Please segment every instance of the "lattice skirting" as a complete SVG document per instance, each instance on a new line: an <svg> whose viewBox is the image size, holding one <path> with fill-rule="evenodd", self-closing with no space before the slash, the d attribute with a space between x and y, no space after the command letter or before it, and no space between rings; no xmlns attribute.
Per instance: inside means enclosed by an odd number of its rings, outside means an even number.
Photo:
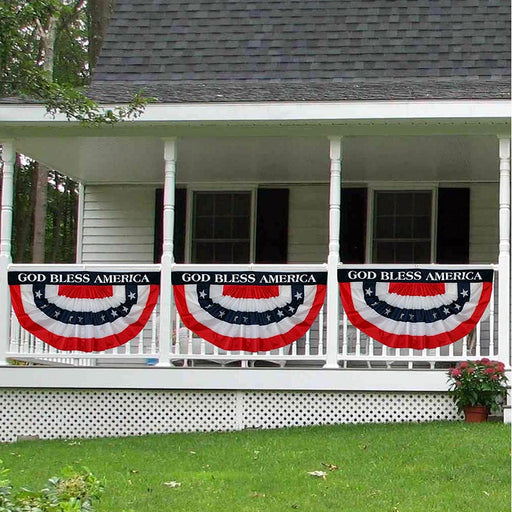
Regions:
<svg viewBox="0 0 512 512"><path fill-rule="evenodd" d="M327 424L383 422L415 422L460 419L450 397L445 393L337 392L265 392L102 390L52 390L0 389L0 406L3 414L0 429L0 442L12 442L24 436L37 436L45 439L135 436L156 433L239 430L246 428L275 428Z"/></svg>

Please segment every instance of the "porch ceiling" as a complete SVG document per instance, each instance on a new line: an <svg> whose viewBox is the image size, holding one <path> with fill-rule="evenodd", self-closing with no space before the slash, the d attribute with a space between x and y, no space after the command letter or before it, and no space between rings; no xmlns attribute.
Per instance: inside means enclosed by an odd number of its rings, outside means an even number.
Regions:
<svg viewBox="0 0 512 512"><path fill-rule="evenodd" d="M362 135L344 138L343 179L350 182L389 181L498 181L498 139L488 135L454 136L405 135L375 136ZM183 137L178 140L178 166L177 181L181 183L210 183L215 182L252 183L328 182L329 144L326 135L270 137ZM29 137L16 139L16 146L19 151L85 183L163 183L163 142L161 138L146 136L142 137Z"/></svg>

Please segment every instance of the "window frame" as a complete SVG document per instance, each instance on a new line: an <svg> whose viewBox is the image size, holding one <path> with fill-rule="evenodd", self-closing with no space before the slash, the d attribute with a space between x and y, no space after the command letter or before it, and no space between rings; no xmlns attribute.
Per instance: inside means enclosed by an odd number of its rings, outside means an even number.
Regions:
<svg viewBox="0 0 512 512"><path fill-rule="evenodd" d="M254 262L255 251L256 215L256 209L257 185L247 185L235 186L232 184L205 184L199 185L187 186L186 215L185 252L185 263L191 264L194 219L193 218L193 209L196 192L207 193L249 193L250 197L250 215L249 238L249 262Z"/></svg>
<svg viewBox="0 0 512 512"><path fill-rule="evenodd" d="M376 192L431 192L431 223L430 236L431 242L429 263L433 263L436 261L437 247L437 220L438 198L438 192L439 184L427 183L395 183L393 184L376 182L368 184L367 219L366 251L365 258L365 263L374 263L373 258L374 232L374 224L375 202Z"/></svg>

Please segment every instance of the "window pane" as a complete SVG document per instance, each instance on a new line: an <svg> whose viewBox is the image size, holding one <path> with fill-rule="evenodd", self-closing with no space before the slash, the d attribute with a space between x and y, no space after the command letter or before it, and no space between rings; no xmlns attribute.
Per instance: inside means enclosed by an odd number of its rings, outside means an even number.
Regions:
<svg viewBox="0 0 512 512"><path fill-rule="evenodd" d="M232 219L229 217L217 217L215 220L214 232L213 237L215 239L227 239L232 238L232 228L231 230Z"/></svg>
<svg viewBox="0 0 512 512"><path fill-rule="evenodd" d="M397 217L395 221L395 238L411 238L413 233L412 226L412 217L405 216L403 217Z"/></svg>
<svg viewBox="0 0 512 512"><path fill-rule="evenodd" d="M405 215L412 214L414 210L413 205L414 200L411 194L402 192L396 194L395 199L395 206L397 215Z"/></svg>
<svg viewBox="0 0 512 512"><path fill-rule="evenodd" d="M416 217L414 219L413 236L416 238L430 238L431 221L430 217Z"/></svg>
<svg viewBox="0 0 512 512"><path fill-rule="evenodd" d="M215 195L215 216L228 216L233 213L232 200L232 194L227 194L219 193Z"/></svg>
<svg viewBox="0 0 512 512"><path fill-rule="evenodd" d="M196 263L209 263L213 261L213 245L210 243L199 242L192 245L192 260Z"/></svg>
<svg viewBox="0 0 512 512"><path fill-rule="evenodd" d="M204 216L205 215L212 215L213 213L214 203L213 198L210 194L197 192L195 198L195 211L196 215Z"/></svg>
<svg viewBox="0 0 512 512"><path fill-rule="evenodd" d="M430 263L430 242L416 242L414 245L414 263Z"/></svg>
<svg viewBox="0 0 512 512"><path fill-rule="evenodd" d="M395 263L394 250L394 242L376 242L374 248L374 254L373 261L381 263Z"/></svg>
<svg viewBox="0 0 512 512"><path fill-rule="evenodd" d="M250 216L250 197L248 201L248 194L244 193L244 194L238 193L240 194L234 194L233 210L235 215L243 216L247 217Z"/></svg>
<svg viewBox="0 0 512 512"><path fill-rule="evenodd" d="M216 243L214 246L214 262L219 263L232 263L232 244L228 242L226 243Z"/></svg>
<svg viewBox="0 0 512 512"><path fill-rule="evenodd" d="M401 191L397 192L383 191L375 191L374 211L373 242L372 261L376 263L421 263L430 261L431 243L431 229L432 193L428 191Z"/></svg>
<svg viewBox="0 0 512 512"><path fill-rule="evenodd" d="M378 238L390 238L394 237L394 227L393 223L394 219L392 216L380 216L376 219L375 236Z"/></svg>
<svg viewBox="0 0 512 512"><path fill-rule="evenodd" d="M244 263L249 261L249 253L250 247L249 242L240 242L233 244L233 263Z"/></svg>
<svg viewBox="0 0 512 512"><path fill-rule="evenodd" d="M395 258L396 262L407 263L414 263L414 244L410 242L396 242L395 249Z"/></svg>
<svg viewBox="0 0 512 512"><path fill-rule="evenodd" d="M394 215L394 193L384 192L376 192L376 210L379 215Z"/></svg>
<svg viewBox="0 0 512 512"><path fill-rule="evenodd" d="M196 217L195 222L195 234L197 239L211 238L213 235L213 217Z"/></svg>
<svg viewBox="0 0 512 512"><path fill-rule="evenodd" d="M424 214L425 212L430 214L431 210L432 202L431 192L419 192L415 194L415 212Z"/></svg>
<svg viewBox="0 0 512 512"><path fill-rule="evenodd" d="M192 263L221 263L248 262L250 258L251 193L247 192L201 192L194 193L193 210L191 258Z"/></svg>
<svg viewBox="0 0 512 512"><path fill-rule="evenodd" d="M233 228L232 233L233 237L238 239L243 238L249 239L250 231L250 223L248 217L235 217L233 220Z"/></svg>

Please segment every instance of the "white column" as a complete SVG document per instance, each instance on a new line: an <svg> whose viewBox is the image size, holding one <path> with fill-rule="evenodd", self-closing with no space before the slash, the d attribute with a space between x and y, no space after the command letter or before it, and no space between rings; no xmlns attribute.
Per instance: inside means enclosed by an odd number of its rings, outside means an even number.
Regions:
<svg viewBox="0 0 512 512"><path fill-rule="evenodd" d="M11 253L12 222L13 214L13 187L15 156L15 150L13 140L1 142L2 148L2 161L3 165L2 182L2 194L0 240L0 365L7 365L7 360L6 355L10 340L10 317L11 307L9 290L7 280L7 275L8 267L12 260Z"/></svg>
<svg viewBox="0 0 512 512"><path fill-rule="evenodd" d="M327 326L326 341L327 345L326 356L326 362L323 368L339 368L337 361L339 337L339 289L337 277L337 273L339 261L339 248L341 189L341 173L342 141L341 137L329 137L330 145L330 188L329 211L329 244L328 263L327 298L327 311L326 318Z"/></svg>
<svg viewBox="0 0 512 512"><path fill-rule="evenodd" d="M511 258L510 254L511 248L511 176L510 168L511 144L509 136L499 136L499 228L498 287L498 307L499 317L498 336L499 358L510 369L510 344L511 314L510 310L511 304L511 293L510 270ZM512 420L510 396L504 411L504 421L509 424Z"/></svg>
<svg viewBox="0 0 512 512"><path fill-rule="evenodd" d="M171 367L170 361L172 340L173 322L173 300L171 280L171 268L174 261L173 251L174 247L174 229L176 164L177 146L176 139L164 139L164 188L163 211L163 249L161 261L160 307L159 344L159 361L157 366Z"/></svg>

